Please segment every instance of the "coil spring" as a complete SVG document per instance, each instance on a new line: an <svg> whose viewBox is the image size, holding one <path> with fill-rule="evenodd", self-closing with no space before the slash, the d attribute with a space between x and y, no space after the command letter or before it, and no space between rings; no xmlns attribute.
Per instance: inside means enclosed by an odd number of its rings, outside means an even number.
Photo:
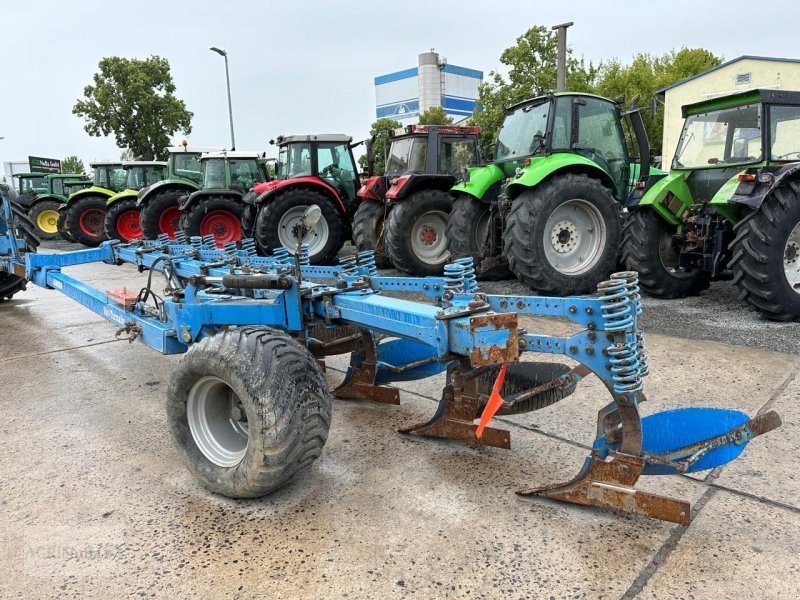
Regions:
<svg viewBox="0 0 800 600"><path fill-rule="evenodd" d="M463 291L463 275L465 271L465 266L458 262L455 262L444 265L444 289L453 293L459 293Z"/></svg>
<svg viewBox="0 0 800 600"><path fill-rule="evenodd" d="M257 253L255 240L252 238L246 238L241 240L241 249L247 252L248 256L255 256Z"/></svg>
<svg viewBox="0 0 800 600"><path fill-rule="evenodd" d="M476 279L474 262L472 256L457 258L454 262L463 266L464 268L462 274L463 288L465 293L474 293L478 291L477 279Z"/></svg>
<svg viewBox="0 0 800 600"><path fill-rule="evenodd" d="M166 244L170 242L171 241L169 235L165 233L162 233L157 236L157 241L162 244Z"/></svg>
<svg viewBox="0 0 800 600"><path fill-rule="evenodd" d="M184 231L180 230L175 232L174 236L174 240L177 244L181 244L182 245L186 244L186 235Z"/></svg>
<svg viewBox="0 0 800 600"><path fill-rule="evenodd" d="M225 242L223 246L223 250L227 256L235 256L238 250L237 246L235 242Z"/></svg>
<svg viewBox="0 0 800 600"><path fill-rule="evenodd" d="M310 245L303 243L301 246L301 252L299 261L301 266L310 266L310 259L309 255Z"/></svg>
<svg viewBox="0 0 800 600"><path fill-rule="evenodd" d="M605 330L612 332L622 331L632 329L635 323L633 307L628 293L626 280L621 279L611 279L599 283L597 287L601 295L600 298L602 302L601 309L605 322Z"/></svg>
<svg viewBox="0 0 800 600"><path fill-rule="evenodd" d="M374 250L367 250L358 253L357 258L358 265L366 268L369 276L372 277L379 275L376 264Z"/></svg>
<svg viewBox="0 0 800 600"><path fill-rule="evenodd" d="M273 252L273 257L276 263L284 265L292 263L292 258L290 253L288 249L282 246L274 249Z"/></svg>
<svg viewBox="0 0 800 600"><path fill-rule="evenodd" d="M343 277L344 276L357 276L357 255L347 255L339 258L339 263L341 267Z"/></svg>
<svg viewBox="0 0 800 600"><path fill-rule="evenodd" d="M217 249L216 241L213 234L207 234L202 236L202 244L208 249Z"/></svg>
<svg viewBox="0 0 800 600"><path fill-rule="evenodd" d="M191 245L196 251L202 249L202 238L198 236L191 236L189 241Z"/></svg>
<svg viewBox="0 0 800 600"><path fill-rule="evenodd" d="M614 390L621 394L641 391L643 387L641 379L641 367L639 362L637 349L634 343L628 342L623 345L611 347L607 350L609 357Z"/></svg>
<svg viewBox="0 0 800 600"><path fill-rule="evenodd" d="M612 274L611 278L617 280L625 280L627 291L636 317L635 324L636 347L642 377L649 373L649 354L646 347L645 340L645 335L638 321L638 317L643 313L643 306L638 279L638 273L631 271Z"/></svg>

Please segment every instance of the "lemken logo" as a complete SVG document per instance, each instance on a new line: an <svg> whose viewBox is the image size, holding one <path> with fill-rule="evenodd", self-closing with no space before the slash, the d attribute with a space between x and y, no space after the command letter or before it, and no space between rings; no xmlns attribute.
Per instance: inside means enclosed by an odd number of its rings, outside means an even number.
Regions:
<svg viewBox="0 0 800 600"><path fill-rule="evenodd" d="M120 326L125 326L125 320L123 316L109 307L104 307L103 312L103 316L108 320Z"/></svg>

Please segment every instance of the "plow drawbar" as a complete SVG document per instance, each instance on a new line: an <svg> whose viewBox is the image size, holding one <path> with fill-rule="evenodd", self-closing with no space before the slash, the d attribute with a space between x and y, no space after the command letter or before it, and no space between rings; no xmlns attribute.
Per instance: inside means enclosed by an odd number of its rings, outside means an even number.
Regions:
<svg viewBox="0 0 800 600"><path fill-rule="evenodd" d="M491 295L480 293L470 257L448 264L443 277L410 278L379 275L371 251L343 258L338 266L309 266L306 247L299 243L293 254L281 247L270 257L257 256L252 239L217 248L212 238L167 238L123 244L113 240L96 248L56 254L37 254L22 217L15 219L13 204L4 197L0 226L0 278L18 277L64 294L115 324L120 332L166 354L188 352L174 372L168 390L167 413L174 442L190 471L209 489L233 497L258 497L281 487L313 462L323 449L330 423L331 397L322 374L324 356L350 353L350 366L343 383L332 392L335 397L399 404L398 390L385 384L447 374L439 406L429 421L401 430L405 433L510 448L510 432L493 425L492 417L536 410L568 397L583 377L595 374L610 392L611 402L599 412L596 440L581 472L570 482L516 492L634 513L683 524L691 521L688 502L635 490L639 476L687 473L717 467L735 459L752 438L780 426L779 416L772 411L752 418L735 410L689 407L640 417L649 358L639 320L642 309L636 272L622 272L601 283L594 297L557 297ZM100 291L62 272L63 268L95 262L132 265L149 272L147 285L136 294L123 290ZM530 316L567 319L584 329L566 338L527 332L519 319ZM519 361L526 354L568 356L570 364ZM294 235L301 241L314 225L314 211L308 211ZM426 303L396 296L403 291L427 296ZM153 287L153 274L165 282L157 294Z"/></svg>

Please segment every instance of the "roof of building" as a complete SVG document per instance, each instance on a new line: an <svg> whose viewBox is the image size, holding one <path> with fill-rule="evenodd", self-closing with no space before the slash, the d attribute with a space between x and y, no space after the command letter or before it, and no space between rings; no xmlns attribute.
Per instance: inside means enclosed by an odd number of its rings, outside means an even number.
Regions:
<svg viewBox="0 0 800 600"><path fill-rule="evenodd" d="M744 55L719 64L716 66L686 78L656 91L653 95L662 95L667 91L683 84L730 65L743 60L752 60L778 62L800 63L800 59L796 59L775 57L768 57L749 55Z"/></svg>

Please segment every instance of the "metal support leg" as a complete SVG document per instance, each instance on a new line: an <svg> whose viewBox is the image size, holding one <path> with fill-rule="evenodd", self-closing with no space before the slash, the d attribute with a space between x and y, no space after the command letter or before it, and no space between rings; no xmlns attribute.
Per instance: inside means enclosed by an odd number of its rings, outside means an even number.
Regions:
<svg viewBox="0 0 800 600"><path fill-rule="evenodd" d="M375 384L375 378L377 370L377 349L375 340L371 333L365 332L357 350L351 353L350 366L344 381L333 393L336 398L367 400L395 405L400 405L399 390L392 388Z"/></svg>

